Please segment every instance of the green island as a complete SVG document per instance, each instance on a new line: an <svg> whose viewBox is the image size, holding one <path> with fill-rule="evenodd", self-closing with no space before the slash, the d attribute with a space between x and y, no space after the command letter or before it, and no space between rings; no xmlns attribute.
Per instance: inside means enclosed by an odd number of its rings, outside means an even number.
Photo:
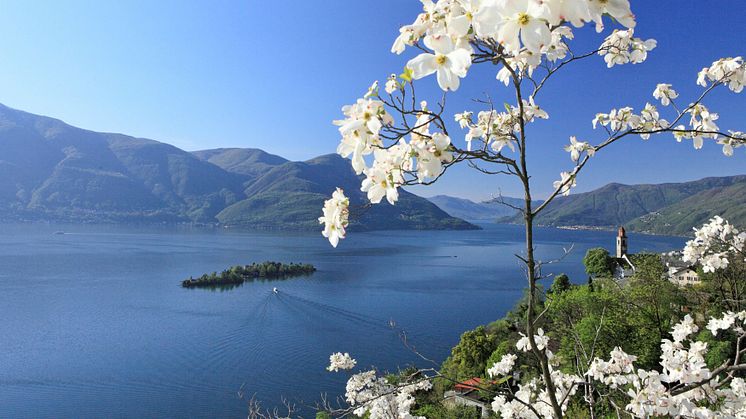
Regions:
<svg viewBox="0 0 746 419"><path fill-rule="evenodd" d="M197 278L190 277L190 278L182 281L182 287L189 288L216 287L238 285L258 279L269 279L278 280L311 274L317 270L313 265L293 263L287 264L279 262L269 261L261 263L254 263L242 266L240 265L234 266L219 273L204 274Z"/></svg>

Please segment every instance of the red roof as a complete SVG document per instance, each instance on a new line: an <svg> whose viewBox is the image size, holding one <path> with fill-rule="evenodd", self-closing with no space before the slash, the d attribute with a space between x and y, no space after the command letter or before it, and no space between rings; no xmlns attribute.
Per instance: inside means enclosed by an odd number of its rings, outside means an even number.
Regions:
<svg viewBox="0 0 746 419"><path fill-rule="evenodd" d="M479 388L482 384L482 379L477 377L458 383L454 387L458 390L479 390Z"/></svg>

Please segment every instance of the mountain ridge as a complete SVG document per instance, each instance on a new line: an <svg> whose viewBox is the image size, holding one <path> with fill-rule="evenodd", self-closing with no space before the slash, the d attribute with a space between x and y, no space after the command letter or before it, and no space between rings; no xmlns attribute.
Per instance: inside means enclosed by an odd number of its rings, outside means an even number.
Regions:
<svg viewBox="0 0 746 419"><path fill-rule="evenodd" d="M94 223L100 222L129 223L193 223L269 229L319 229L318 220L324 200L335 189L332 180L354 188L352 195L359 197L359 179L341 157L324 156L304 162L294 162L258 149L226 148L188 152L171 145L153 140L112 133L100 133L71 126L58 119L37 115L0 105L0 221L32 221L37 220ZM425 200L404 192L404 205L374 211L368 216L352 222L363 229L477 228L467 222L450 216ZM273 179L278 184L256 183L267 174L280 167L294 167L299 165L306 168L290 176L282 169ZM241 209L250 210L251 214L241 213ZM243 207L234 205L243 202Z"/></svg>
<svg viewBox="0 0 746 419"><path fill-rule="evenodd" d="M620 183L611 183L592 191L556 198L536 219L537 225L557 227L577 227L607 229L614 229L622 225L633 231L656 234L686 235L715 215L722 215L736 225L746 225L746 212L743 208L746 203L746 174L720 177L707 177L694 181L674 183L625 185ZM501 219L500 222L521 222L514 216Z"/></svg>

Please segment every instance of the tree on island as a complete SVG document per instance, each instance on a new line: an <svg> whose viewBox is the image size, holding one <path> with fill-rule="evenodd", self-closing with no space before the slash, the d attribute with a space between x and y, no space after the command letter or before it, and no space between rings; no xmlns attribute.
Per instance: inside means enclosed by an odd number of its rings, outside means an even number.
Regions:
<svg viewBox="0 0 746 419"><path fill-rule="evenodd" d="M619 411L634 416L744 414L746 405L737 401L746 395L743 379L733 377L733 371L746 368L736 355L732 365L710 371L698 363L705 349L692 336L699 329L690 316L673 328L673 340L662 341L668 348L662 357L664 376L653 371L634 372L635 357L615 348L608 362L594 357L570 372L554 368L549 336L541 329L540 290L544 262L535 254L534 225L537 216L560 195L568 195L592 157L620 141L667 133L679 141L690 140L697 150L705 140L719 143L728 157L746 141L745 133L722 130L717 124L718 116L702 103L716 89L729 89L738 94L746 83L746 67L740 57L717 60L700 72L696 82L703 87L701 94L683 103L670 83L651 86L652 95L662 107L647 101L637 113L631 106L596 114L592 125L602 132L596 141L584 141L572 136L565 148L572 166L561 172L547 200L535 207L529 164L531 155L540 145L530 134L531 125L550 117L539 105L543 89L560 73L570 70L576 62L602 56L608 67L643 63L657 43L635 37L635 19L628 0L422 0L424 10L411 25L402 26L391 51L400 55L410 46L420 54L408 61L402 74L388 78L382 89L376 81L362 98L343 108L344 119L335 122L342 136L337 152L351 159L354 170L365 177L361 185L373 205L385 199L395 205L401 186L434 183L453 165L465 164L479 172L516 179L524 192L524 204L515 208L521 212L525 227L525 251L518 257L527 271L528 303L518 348L523 360L528 354L536 374L525 379L518 387L511 387L508 379L494 395L492 407L504 417L565 417L570 400L585 400L592 418L598 399L608 396ZM430 379L440 375L434 370L422 370L403 385L392 385L373 370L351 376L347 389L348 412L373 418L408 417L416 391L428 388ZM508 87L514 97L504 104L487 97L474 99L480 109L456 113L455 120L466 133L464 142L453 142L446 121L454 116L446 113L446 97L456 90L473 65L493 65L497 79ZM346 235L350 202L339 188L323 206L324 234L335 248ZM600 34L608 22L617 27L593 51L577 52L572 50L573 29L592 23ZM432 107L415 94L415 81L434 74L444 94L442 100ZM727 339L737 334L739 343L744 333L734 326L743 322L746 316L726 314L707 326L715 336L719 330L728 330ZM518 357L509 352L489 370L496 377L510 377ZM671 361L686 355L688 371L675 373ZM708 397L717 397L718 403L705 404Z"/></svg>
<svg viewBox="0 0 746 419"><path fill-rule="evenodd" d="M235 266L223 271L219 275L215 272L209 275L205 274L196 279L192 278L182 281L182 286L186 288L205 287L220 287L229 285L233 286L242 284L247 281L251 281L255 279L286 279L292 277L311 274L316 270L314 266L309 264L300 264L294 263L286 264L279 262L268 261L259 264L255 263L243 266L239 265Z"/></svg>

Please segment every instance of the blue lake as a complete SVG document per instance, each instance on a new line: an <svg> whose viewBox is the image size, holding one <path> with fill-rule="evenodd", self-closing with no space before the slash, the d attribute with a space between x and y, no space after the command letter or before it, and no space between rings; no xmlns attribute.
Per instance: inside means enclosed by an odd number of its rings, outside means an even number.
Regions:
<svg viewBox="0 0 746 419"><path fill-rule="evenodd" d="M480 231L351 233L335 250L318 234L256 233L197 229L51 225L0 225L0 417L247 417L246 399L255 394L265 407L277 406L283 396L298 405L313 405L324 391L334 396L344 391L345 375L325 372L330 352L351 352L361 368L373 366L391 370L414 363L428 366L401 342L401 332L405 330L410 344L438 363L444 359L463 331L501 317L521 295L525 282L520 265L514 255L523 251L521 226L487 225ZM179 281L189 276L263 260L312 263L319 269L313 276L278 282L254 282L225 292L181 288ZM581 260L588 247L614 247L614 232L538 229L537 256L546 260L561 256L564 248L575 245L568 257L544 268L544 274L566 272L574 282L586 282ZM630 251L667 251L683 247L684 238L630 234Z"/></svg>

